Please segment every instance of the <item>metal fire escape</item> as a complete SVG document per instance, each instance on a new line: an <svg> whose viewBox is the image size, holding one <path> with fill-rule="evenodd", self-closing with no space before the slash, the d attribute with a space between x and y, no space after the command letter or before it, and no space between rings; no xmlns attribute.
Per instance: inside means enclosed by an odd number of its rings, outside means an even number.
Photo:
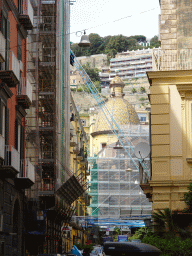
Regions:
<svg viewBox="0 0 192 256"><path fill-rule="evenodd" d="M39 0L37 8L35 12L35 28L32 35L33 41L33 48L31 51L33 65L29 64L28 72L32 73L34 78L33 89L33 107L28 116L27 123L27 138L29 142L28 152L32 152L31 157L36 167L36 172L35 183L28 192L30 198L32 203L32 211L36 213L36 222L40 221L44 222L44 228L38 229L41 225L35 225L29 230L29 234L39 234L44 236L45 245L48 253L56 252L57 242L61 243L61 226L69 223L74 211L72 204L76 199L84 193L87 188L86 180L82 180L81 176L75 176L66 163L67 151L70 156L69 148L66 145L70 143L70 118L68 118L70 113L70 92L67 99L65 98L67 94L65 90L68 84L67 75L65 77L64 70L69 68L69 58L66 57L70 50L69 46L65 41L65 47L62 43L66 38L66 34L63 28L65 20L66 11L69 11L69 2L65 1L59 2L51 0ZM35 146L35 152L32 151Z"/></svg>

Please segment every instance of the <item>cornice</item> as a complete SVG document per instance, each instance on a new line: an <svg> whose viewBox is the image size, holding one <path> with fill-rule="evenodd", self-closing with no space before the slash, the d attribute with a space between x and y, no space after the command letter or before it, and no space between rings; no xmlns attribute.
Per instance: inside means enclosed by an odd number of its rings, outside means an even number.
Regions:
<svg viewBox="0 0 192 256"><path fill-rule="evenodd" d="M185 186L189 186L190 182L190 180L163 180L155 181L151 180L153 181L149 181L150 186L153 187L168 187L181 186L181 185Z"/></svg>
<svg viewBox="0 0 192 256"><path fill-rule="evenodd" d="M192 91L192 83L190 84L176 85L179 92L187 92Z"/></svg>
<svg viewBox="0 0 192 256"><path fill-rule="evenodd" d="M192 84L192 70L172 70L170 71L148 71L147 74L148 79L150 83L150 85L152 85L152 81L154 80L158 81L158 84L171 84L180 84L180 85L184 83L185 85L188 84Z"/></svg>
<svg viewBox="0 0 192 256"><path fill-rule="evenodd" d="M25 117L27 113L26 112L23 108L23 107L17 105L16 108L17 112L21 117L21 118Z"/></svg>
<svg viewBox="0 0 192 256"><path fill-rule="evenodd" d="M111 130L105 130L103 131L98 131L91 133L92 138L93 137L104 134L113 134L113 131Z"/></svg>
<svg viewBox="0 0 192 256"><path fill-rule="evenodd" d="M2 90L6 93L7 97L7 98L11 98L13 94L9 87L4 83L0 83L0 90Z"/></svg>

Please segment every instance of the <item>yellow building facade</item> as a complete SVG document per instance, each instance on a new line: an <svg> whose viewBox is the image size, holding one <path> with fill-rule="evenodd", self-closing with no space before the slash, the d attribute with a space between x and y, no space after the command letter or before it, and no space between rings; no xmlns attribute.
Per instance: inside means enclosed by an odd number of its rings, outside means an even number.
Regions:
<svg viewBox="0 0 192 256"><path fill-rule="evenodd" d="M176 70L178 71L168 71L148 72L147 74L151 86L150 91L151 115L151 153L152 175L151 179L148 184L141 185L146 195L151 198L153 205L153 210L169 208L172 210L183 210L186 206L183 197L192 178L192 142L192 95L191 91L192 87L192 71Z"/></svg>
<svg viewBox="0 0 192 256"><path fill-rule="evenodd" d="M78 180L81 185L85 191L78 199L74 201L73 206L74 212L71 221L67 225L68 230L64 230L63 233L64 247L67 252L71 250L74 244L78 243L82 244L86 244L88 234L86 229L82 222L82 217L87 216L87 207L90 203L90 198L86 190L87 188L87 177L89 174L88 170L87 151L87 146L88 140L82 124L78 113L72 98L71 100L72 102L71 118L70 121L70 169Z"/></svg>

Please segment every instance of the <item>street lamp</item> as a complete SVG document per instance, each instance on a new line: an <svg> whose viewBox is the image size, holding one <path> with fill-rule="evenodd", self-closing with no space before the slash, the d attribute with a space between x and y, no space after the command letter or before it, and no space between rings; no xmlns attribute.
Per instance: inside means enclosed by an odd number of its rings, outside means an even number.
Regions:
<svg viewBox="0 0 192 256"><path fill-rule="evenodd" d="M87 36L85 30L84 33L81 38L80 43L78 45L81 47L90 47L91 43L90 43L88 35Z"/></svg>

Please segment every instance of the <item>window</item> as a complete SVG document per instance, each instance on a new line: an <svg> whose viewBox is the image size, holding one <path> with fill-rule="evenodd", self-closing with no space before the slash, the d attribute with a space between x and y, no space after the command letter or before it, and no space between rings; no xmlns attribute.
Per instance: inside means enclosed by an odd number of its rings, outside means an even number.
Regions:
<svg viewBox="0 0 192 256"><path fill-rule="evenodd" d="M86 119L81 119L81 122L83 126L86 126Z"/></svg>
<svg viewBox="0 0 192 256"><path fill-rule="evenodd" d="M18 31L17 44L17 56L18 60L22 60L22 37L20 33Z"/></svg>
<svg viewBox="0 0 192 256"><path fill-rule="evenodd" d="M21 142L21 126L22 125L18 124L18 141L16 142L18 142L17 146L18 152L20 152Z"/></svg>
<svg viewBox="0 0 192 256"><path fill-rule="evenodd" d="M1 15L1 31L4 36L5 38L6 36L6 19L4 15L2 13Z"/></svg>
<svg viewBox="0 0 192 256"><path fill-rule="evenodd" d="M147 114L142 114L138 113L139 120L142 122L146 122L147 118Z"/></svg>
<svg viewBox="0 0 192 256"><path fill-rule="evenodd" d="M2 109L2 136L5 137L5 106L3 106Z"/></svg>
<svg viewBox="0 0 192 256"><path fill-rule="evenodd" d="M23 14L23 0L18 0L18 12L21 14Z"/></svg>

